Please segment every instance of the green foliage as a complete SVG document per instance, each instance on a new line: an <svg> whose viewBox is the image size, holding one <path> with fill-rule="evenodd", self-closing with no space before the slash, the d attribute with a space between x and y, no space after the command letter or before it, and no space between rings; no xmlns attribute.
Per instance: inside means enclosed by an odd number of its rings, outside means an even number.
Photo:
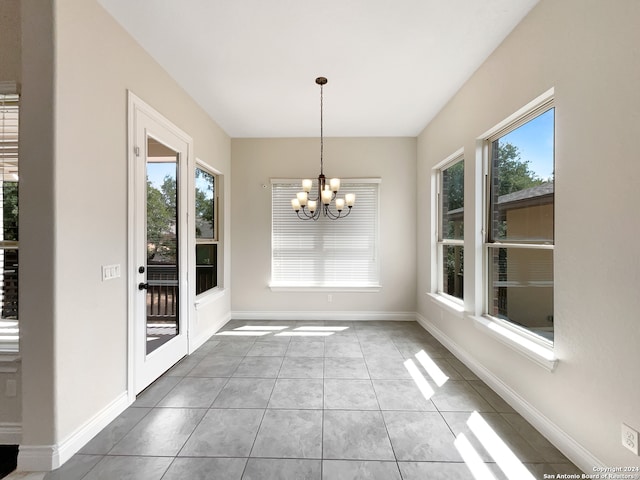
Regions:
<svg viewBox="0 0 640 480"><path fill-rule="evenodd" d="M460 161L443 171L443 188L446 189L443 208L444 217L443 222L444 234L445 238L462 238L463 234L463 224L462 215L458 214L457 218L449 217L449 213L463 208L464 204L464 162Z"/></svg>
<svg viewBox="0 0 640 480"><path fill-rule="evenodd" d="M215 177L211 174L198 168L196 170L196 179L203 179L207 189L203 190L198 186L196 186L195 195L196 232L196 236L199 238L203 236L203 232L201 226L203 224L209 225L214 232L214 210L215 188ZM203 183L197 181L197 185Z"/></svg>
<svg viewBox="0 0 640 480"><path fill-rule="evenodd" d="M445 246L444 269L444 292L461 299L463 298L463 287L464 265L463 246Z"/></svg>
<svg viewBox="0 0 640 480"><path fill-rule="evenodd" d="M175 178L166 175L160 189L157 188L147 179L147 260L166 263L176 263L177 243L176 228L177 208L177 191Z"/></svg>
<svg viewBox="0 0 640 480"><path fill-rule="evenodd" d="M447 185L448 207L449 211L458 209L464 206L464 161L460 161L443 171Z"/></svg>
<svg viewBox="0 0 640 480"><path fill-rule="evenodd" d="M529 166L531 162L527 160L522 160L518 147L508 142L502 142L498 140L493 144L494 154L497 146L497 156L493 175L498 177L498 196L504 195L534 187L545 183L545 180L538 177L535 171L531 170ZM502 239L507 238L507 226L506 217L497 218L498 212L494 205L494 211L493 215L496 216L494 226L494 234L495 238Z"/></svg>
<svg viewBox="0 0 640 480"><path fill-rule="evenodd" d="M3 193L3 240L8 241L18 241L18 182L3 181L2 183Z"/></svg>
<svg viewBox="0 0 640 480"><path fill-rule="evenodd" d="M530 161L526 160L522 160L518 147L508 142L503 143L498 140L498 144L497 161L496 165L497 169L496 173L499 179L498 192L499 196L519 191L542 184L544 180L538 177L535 172L530 169Z"/></svg>

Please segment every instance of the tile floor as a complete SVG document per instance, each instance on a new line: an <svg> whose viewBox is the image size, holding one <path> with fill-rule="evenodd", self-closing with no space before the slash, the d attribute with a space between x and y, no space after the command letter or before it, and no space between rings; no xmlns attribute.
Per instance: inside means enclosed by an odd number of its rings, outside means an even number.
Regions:
<svg viewBox="0 0 640 480"><path fill-rule="evenodd" d="M546 473L580 473L577 468L476 376L415 322L259 322L231 321L222 331L229 332L241 327L286 326L280 333L297 332L300 336L277 335L275 330L260 336L217 335L142 392L134 404L93 439L62 468L45 476L46 480L214 480L359 479L404 480L430 479L453 480L474 478L456 445L471 447L481 466L498 479L526 479L526 474L504 471L489 452L493 443L485 441L487 425L538 480ZM326 332L295 329L314 326L334 329L329 336L306 336Z"/></svg>

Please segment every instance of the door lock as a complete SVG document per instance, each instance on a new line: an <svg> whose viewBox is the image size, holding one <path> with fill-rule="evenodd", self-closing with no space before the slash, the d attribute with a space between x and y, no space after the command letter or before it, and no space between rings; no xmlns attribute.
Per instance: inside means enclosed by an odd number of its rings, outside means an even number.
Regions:
<svg viewBox="0 0 640 480"><path fill-rule="evenodd" d="M140 282L138 286L139 291L140 290L144 290L148 289L148 283L142 282Z"/></svg>

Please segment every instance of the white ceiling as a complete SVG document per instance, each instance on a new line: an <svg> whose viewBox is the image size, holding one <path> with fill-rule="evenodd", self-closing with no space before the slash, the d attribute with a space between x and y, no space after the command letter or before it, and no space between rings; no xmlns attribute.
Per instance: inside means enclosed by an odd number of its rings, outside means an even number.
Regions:
<svg viewBox="0 0 640 480"><path fill-rule="evenodd" d="M416 136L537 2L533 0L337 0L314 1L298 0L98 0L117 20L209 114L232 137L290 137L319 135L319 88L315 83L315 77L324 76L330 81L324 88L324 118L325 136Z"/></svg>

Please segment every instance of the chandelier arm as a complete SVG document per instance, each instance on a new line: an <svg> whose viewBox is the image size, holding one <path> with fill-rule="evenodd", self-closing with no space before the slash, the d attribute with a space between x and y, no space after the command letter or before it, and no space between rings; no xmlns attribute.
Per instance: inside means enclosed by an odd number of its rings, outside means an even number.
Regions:
<svg viewBox="0 0 640 480"><path fill-rule="evenodd" d="M337 213L339 214L335 214L329 207L330 206L325 206L326 209L324 214L333 220L340 218L340 212Z"/></svg>
<svg viewBox="0 0 640 480"><path fill-rule="evenodd" d="M297 210L296 213L299 219L303 220L307 220L308 218L303 210L303 215L305 216L301 216L300 210Z"/></svg>
<svg viewBox="0 0 640 480"><path fill-rule="evenodd" d="M351 207L348 207L348 209L345 214L344 212L346 211L344 210L338 212L337 216L331 218L333 219L344 218L348 216L352 211Z"/></svg>
<svg viewBox="0 0 640 480"><path fill-rule="evenodd" d="M314 218L315 214L311 215L303 208L302 210L302 214L305 216L301 216L300 211L301 210L296 211L296 213L299 219L306 221L307 220L316 220L316 218Z"/></svg>

